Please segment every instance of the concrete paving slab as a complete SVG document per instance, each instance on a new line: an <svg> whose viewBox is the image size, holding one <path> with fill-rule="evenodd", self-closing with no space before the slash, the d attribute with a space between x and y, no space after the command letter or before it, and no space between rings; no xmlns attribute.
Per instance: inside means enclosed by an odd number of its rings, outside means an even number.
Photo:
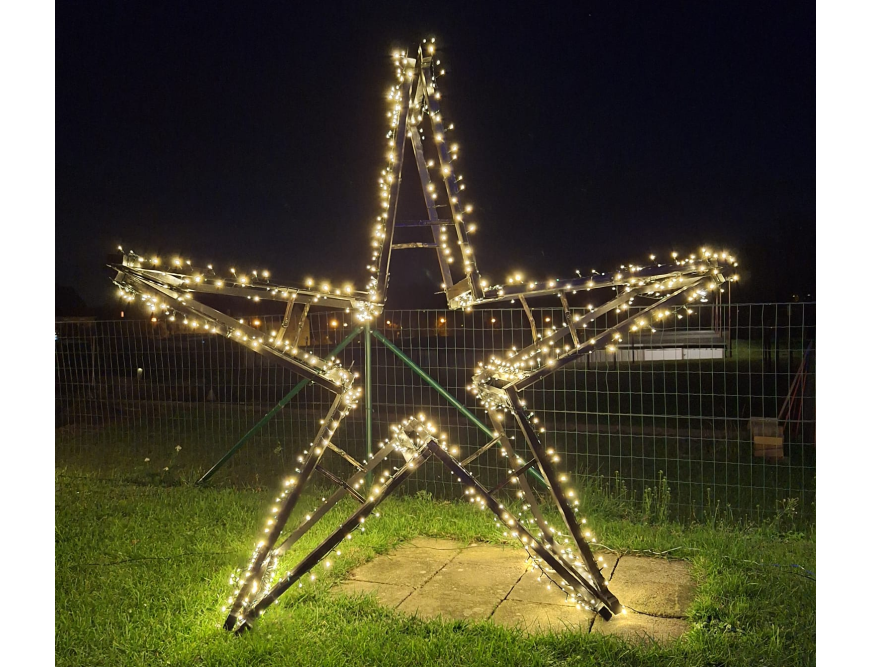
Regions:
<svg viewBox="0 0 890 668"><path fill-rule="evenodd" d="M689 623L683 619L656 617L629 612L627 614L617 615L607 622L597 616L594 621L591 633L599 633L605 635L615 635L630 640L638 642L654 641L662 644L671 642L678 638L690 628Z"/></svg>
<svg viewBox="0 0 890 668"><path fill-rule="evenodd" d="M459 573L449 573L447 567L421 588L415 591L399 605L398 609L409 614L416 614L423 618L433 618L441 615L445 618L456 619L487 619L510 590L518 577L512 576L497 578L484 577L487 573L476 573L464 576Z"/></svg>
<svg viewBox="0 0 890 668"><path fill-rule="evenodd" d="M443 567L459 554L459 550L404 548L400 546L387 555L380 556L354 570L350 575L349 579L388 584L408 586L415 589L421 586Z"/></svg>
<svg viewBox="0 0 890 668"><path fill-rule="evenodd" d="M400 611L427 619L439 616L452 619L484 619L489 617L498 605L507 595L525 571L525 561L516 554L525 555L523 551L489 545L479 545L462 551L421 588L414 592L397 607Z"/></svg>
<svg viewBox="0 0 890 668"><path fill-rule="evenodd" d="M493 622L505 626L520 628L532 633L552 632L556 633L569 630L587 632L590 627L592 620L589 612L578 610L573 606L564 604L556 605L544 603L513 600L512 596L500 604L497 608L491 618Z"/></svg>
<svg viewBox="0 0 890 668"><path fill-rule="evenodd" d="M470 545L460 553L449 566L448 568L498 570L507 570L516 574L515 582L526 569L527 554L523 549L507 546L485 544Z"/></svg>
<svg viewBox="0 0 890 668"><path fill-rule="evenodd" d="M688 562L645 557L623 556L619 561L609 587L622 603L640 612L658 616L680 618L684 616L695 595L695 584L691 576L691 568ZM612 570L610 565L606 575Z"/></svg>
<svg viewBox="0 0 890 668"><path fill-rule="evenodd" d="M527 553L519 547L485 544L466 544L444 539L418 537L358 568L336 589L345 593L373 592L381 603L407 614L416 614L425 619L492 619L495 623L522 628L533 633L567 629L590 629L594 632L619 635L632 640L672 641L690 628L683 617L694 596L694 585L687 562L627 556L621 558L612 575L616 555L601 553L607 566L603 576L612 577L610 587L623 603L648 615L630 611L607 622L597 617L591 628L591 615L565 602L565 595L555 586L548 592L545 582L537 582L538 573L527 570Z"/></svg>

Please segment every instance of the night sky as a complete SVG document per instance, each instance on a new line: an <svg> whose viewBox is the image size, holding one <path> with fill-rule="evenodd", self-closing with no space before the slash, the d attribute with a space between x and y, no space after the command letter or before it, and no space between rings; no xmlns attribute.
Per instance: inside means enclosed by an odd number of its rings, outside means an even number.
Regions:
<svg viewBox="0 0 890 668"><path fill-rule="evenodd" d="M299 281L308 276L365 284L371 224L377 212L376 179L384 165L385 93L394 80L390 54L434 35L446 76L440 79L444 120L456 126L447 139L462 146L456 170L464 176L480 229L473 241L483 276L498 282L514 269L539 278L571 276L575 270L606 269L707 246L737 253L742 280L733 301L815 300L816 222L815 6L811 3L709 2L687 3L587 3L491 4L484 10L454 3L238 3L74 3L56 5L56 283L73 288L93 307L115 303L105 259L120 244L144 254L181 255L196 263L272 270L273 279ZM444 307L433 250L395 251L390 307ZM407 163L398 218L424 218L414 164Z"/></svg>

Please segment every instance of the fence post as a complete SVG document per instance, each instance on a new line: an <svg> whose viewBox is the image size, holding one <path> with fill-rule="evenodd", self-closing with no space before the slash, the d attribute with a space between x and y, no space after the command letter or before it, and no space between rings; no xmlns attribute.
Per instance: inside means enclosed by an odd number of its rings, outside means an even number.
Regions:
<svg viewBox="0 0 890 668"><path fill-rule="evenodd" d="M370 322L366 322L364 326L364 364L365 386L364 390L365 398L365 430L366 460L370 461L373 455L373 440L372 421L373 417L372 396L372 372L371 349L371 327ZM369 473L366 482L366 489L371 489L373 481L373 475Z"/></svg>

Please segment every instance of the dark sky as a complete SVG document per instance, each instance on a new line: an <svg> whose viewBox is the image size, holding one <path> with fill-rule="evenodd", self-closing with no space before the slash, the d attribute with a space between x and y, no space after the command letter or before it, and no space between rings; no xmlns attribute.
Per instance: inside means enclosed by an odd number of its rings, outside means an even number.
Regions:
<svg viewBox="0 0 890 668"><path fill-rule="evenodd" d="M196 262L269 269L281 280L311 276L365 282L370 226L377 211L376 177L384 166L385 92L393 82L390 53L434 35L447 75L440 80L445 121L456 125L449 140L462 145L457 170L464 175L480 228L474 242L483 275L499 281L512 269L543 278L616 265L707 245L735 251L742 265L738 298L753 301L815 297L815 8L813 3L684 2L538 3L536 9L506 2L480 8L456 3L212 3L58 3L56 14L56 282L76 289L89 304L100 305L114 295L103 260L119 244L145 254L183 254ZM443 306L433 251L395 253L391 307ZM406 178L399 218L410 218L421 198Z"/></svg>

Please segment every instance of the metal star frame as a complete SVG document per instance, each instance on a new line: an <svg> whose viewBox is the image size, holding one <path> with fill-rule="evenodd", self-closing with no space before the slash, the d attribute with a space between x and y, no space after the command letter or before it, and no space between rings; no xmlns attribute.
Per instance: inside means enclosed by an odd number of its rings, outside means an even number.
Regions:
<svg viewBox="0 0 890 668"><path fill-rule="evenodd" d="M724 281L723 267L737 264L731 255L706 251L662 265L622 267L620 272L537 282L513 275L500 285L490 285L479 272L469 238L476 225L468 220L473 208L463 202L464 184L453 168L458 146L446 144L437 77L435 40L424 40L413 58L405 51L392 54L398 82L391 88L386 168L380 178L381 210L373 227L370 277L364 290L326 285L298 287L271 282L267 273L216 275L211 268L196 271L187 261L177 260L163 269L159 259L146 259L132 252L111 263L122 297L143 300L149 309L175 320L177 312L185 325L224 335L332 393L332 403L315 436L277 498L247 567L234 575L224 628L241 633L287 590L307 575L356 530L361 531L380 503L433 456L464 484L469 500L490 511L525 548L536 567L578 605L608 619L624 610L601 573L590 546L594 539L585 519L576 517L579 499L566 485L568 474L557 472L558 454L541 442L539 421L521 399L521 391L595 350L612 349L625 333L652 328L673 315L675 306L701 299ZM382 313L389 281L392 250L435 248L448 307L458 309L517 300L528 318L533 344L491 359L477 369L471 387L491 421L493 439L461 461L423 416L405 419L372 457L361 463L331 442L338 426L356 406L362 390L354 384L357 376L334 359L322 359L299 348L300 335L310 306L345 310L358 322L369 323ZM285 309L281 329L274 338L201 302L207 294L282 302ZM346 495L358 503L358 508L294 567L278 578L279 559ZM429 217L420 221L396 221L403 165L409 137ZM286 536L285 527L305 487L316 470L337 486L337 491ZM468 465L496 444L509 463L504 479L489 489L478 483ZM558 298L565 318L561 326L539 330L527 300L547 296ZM616 294L582 316L571 314L566 295L593 290L613 290ZM566 533L546 521L528 475L545 485L564 522ZM588 326L612 312L625 313L636 298L650 302L632 316L591 335ZM428 227L433 235L431 243L395 243L395 231L402 227ZM319 464L328 450L347 461L356 473L345 480ZM517 454L505 430L509 415L531 452L527 460ZM514 514L495 497L509 486L522 501L522 511ZM440 173L434 177L424 149L425 124L429 128ZM404 457L404 465L376 476L375 470L394 452ZM294 340L285 337L296 304L303 305ZM453 274L452 233L462 269ZM366 493L358 491L372 474L378 480ZM444 184L446 205L438 204L437 183ZM448 208L451 218L439 218L439 208Z"/></svg>

